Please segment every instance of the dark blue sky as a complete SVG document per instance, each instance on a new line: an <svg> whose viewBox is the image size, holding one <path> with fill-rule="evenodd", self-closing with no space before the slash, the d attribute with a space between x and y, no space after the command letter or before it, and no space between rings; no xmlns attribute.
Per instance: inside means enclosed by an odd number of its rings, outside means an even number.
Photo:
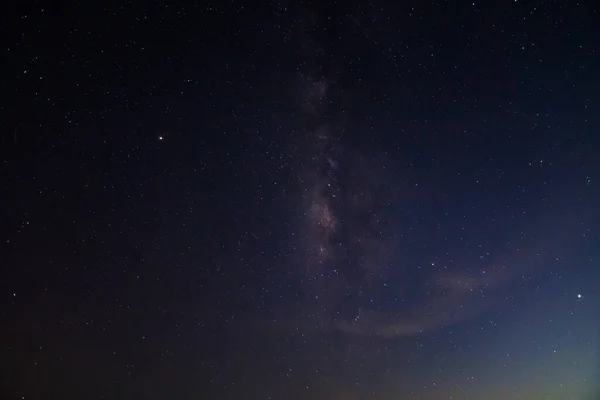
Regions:
<svg viewBox="0 0 600 400"><path fill-rule="evenodd" d="M600 350L599 315L599 192L600 62L598 8L594 2L498 2L333 3L201 4L166 2L52 6L34 2L7 6L1 11L2 47L0 174L3 205L0 245L0 388L3 398L121 399L423 399L592 399L598 390Z"/></svg>

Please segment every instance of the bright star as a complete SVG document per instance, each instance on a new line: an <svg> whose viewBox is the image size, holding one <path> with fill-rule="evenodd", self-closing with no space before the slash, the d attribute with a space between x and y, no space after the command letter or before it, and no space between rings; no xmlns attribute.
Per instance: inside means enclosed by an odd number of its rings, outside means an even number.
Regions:
<svg viewBox="0 0 600 400"><path fill-rule="evenodd" d="M159 136L158 139L161 141L164 139L163 136Z"/></svg>
<svg viewBox="0 0 600 400"><path fill-rule="evenodd" d="M582 295L581 294L577 294L577 298L580 299L582 298Z"/></svg>

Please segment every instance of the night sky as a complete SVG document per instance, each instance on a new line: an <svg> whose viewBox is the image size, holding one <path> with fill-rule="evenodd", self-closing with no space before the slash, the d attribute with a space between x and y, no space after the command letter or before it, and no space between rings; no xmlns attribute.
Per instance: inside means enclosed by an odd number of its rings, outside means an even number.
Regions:
<svg viewBox="0 0 600 400"><path fill-rule="evenodd" d="M600 390L600 103L600 4L594 1L276 2L131 2L11 2L0 10L0 201L0 399L201 399L322 400L453 399L592 400Z"/></svg>

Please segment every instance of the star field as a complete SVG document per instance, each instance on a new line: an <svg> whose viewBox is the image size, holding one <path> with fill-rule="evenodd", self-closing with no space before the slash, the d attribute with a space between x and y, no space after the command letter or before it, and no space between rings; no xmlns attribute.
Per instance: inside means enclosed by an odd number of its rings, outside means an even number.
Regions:
<svg viewBox="0 0 600 400"><path fill-rule="evenodd" d="M448 399L596 399L600 394L600 273L599 152L600 63L598 7L594 2L512 1L498 2L291 2L243 3L130 2L115 4L11 4L1 10L3 68L0 109L0 171L3 205L0 232L0 397L8 399L321 399L325 400Z"/></svg>

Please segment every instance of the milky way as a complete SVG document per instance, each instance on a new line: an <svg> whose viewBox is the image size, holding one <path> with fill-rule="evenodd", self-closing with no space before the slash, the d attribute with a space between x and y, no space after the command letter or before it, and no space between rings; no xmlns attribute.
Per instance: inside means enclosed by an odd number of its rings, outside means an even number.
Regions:
<svg viewBox="0 0 600 400"><path fill-rule="evenodd" d="M303 238L304 268L308 296L314 297L309 315L320 315L323 326L351 334L371 334L387 337L416 335L443 325L456 323L475 316L497 303L494 291L509 282L517 267L521 272L535 268L544 256L541 235L536 235L525 247L500 249L481 266L475 263L468 254L460 254L453 258L448 254L429 254L421 249L428 243L448 241L449 237L462 235L460 231L439 223L431 225L424 224L425 218L419 211L425 203L433 203L445 216L456 211L439 199L444 196L408 183L410 176L388 157L383 148L366 149L346 139L344 118L329 116L328 110L338 107L329 97L334 88L317 68L313 74L302 74L299 87L303 129L299 131L303 145L296 157L301 159L298 175L302 214L299 227ZM511 236L518 235L518 227L513 227L505 238L510 245ZM545 222L557 228L557 215Z"/></svg>
<svg viewBox="0 0 600 400"><path fill-rule="evenodd" d="M316 313L327 319L327 326L351 334L373 334L386 337L415 335L442 325L456 323L477 315L492 306L496 300L494 290L509 281L514 272L517 261L520 272L534 268L544 254L538 246L539 240L532 240L531 245L516 249L498 249L498 254L481 269L472 269L473 262L464 254L464 264L453 263L445 254L430 254L428 260L418 247L429 240L442 240L439 230L420 226L418 214L419 205L423 200L416 195L416 190L406 185L400 190L392 171L397 167L381 156L363 155L361 151L344 142L342 153L343 134L332 134L330 127L325 124L313 130L309 161L301 174L303 218L301 223L306 239L305 253L307 281L316 300ZM459 235L446 228L444 236ZM433 259L440 259L444 265L436 266ZM320 102L326 100L326 94L321 90ZM382 308L379 304L396 304ZM313 118L323 118L317 114L313 114Z"/></svg>

